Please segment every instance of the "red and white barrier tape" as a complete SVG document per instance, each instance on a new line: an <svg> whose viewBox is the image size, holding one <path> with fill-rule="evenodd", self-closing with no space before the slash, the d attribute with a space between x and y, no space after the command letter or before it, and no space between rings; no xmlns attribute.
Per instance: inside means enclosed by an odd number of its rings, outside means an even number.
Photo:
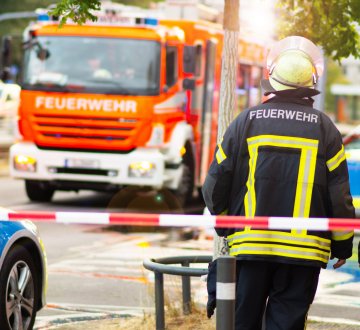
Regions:
<svg viewBox="0 0 360 330"><path fill-rule="evenodd" d="M360 219L324 218L303 218L281 217L259 217L249 218L242 216L223 216L201 215L163 214L121 213L77 212L53 212L31 211L8 212L4 210L0 210L0 220L8 220L12 221L27 220L38 222L52 222L70 224L83 224L116 225L149 226L174 227L195 227L212 228L216 227L223 228L236 228L250 226L253 228L274 229L292 229L315 230L334 230L341 229L345 230L360 229Z"/></svg>

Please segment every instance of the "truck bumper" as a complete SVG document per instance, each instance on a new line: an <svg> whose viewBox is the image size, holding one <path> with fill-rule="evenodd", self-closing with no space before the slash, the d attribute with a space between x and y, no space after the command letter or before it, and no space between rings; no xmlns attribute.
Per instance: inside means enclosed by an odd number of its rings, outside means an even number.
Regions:
<svg viewBox="0 0 360 330"><path fill-rule="evenodd" d="M137 149L125 154L90 152L47 150L39 149L35 144L31 143L22 142L13 145L10 149L10 175L15 178L31 180L38 180L51 182L68 182L67 189L71 189L68 183L73 182L75 186L77 181L79 187L83 186L83 183L87 183L91 186L96 186L97 183L101 185L126 186L130 185L137 186L147 186L157 188L167 187L176 189L182 173L182 168L181 164L171 164L171 166L166 166L165 157L158 149ZM149 163L146 164L152 164L152 172L142 176L134 174L130 169L132 164L138 164L145 161ZM30 157L35 161L34 170L30 171L15 165L15 157Z"/></svg>

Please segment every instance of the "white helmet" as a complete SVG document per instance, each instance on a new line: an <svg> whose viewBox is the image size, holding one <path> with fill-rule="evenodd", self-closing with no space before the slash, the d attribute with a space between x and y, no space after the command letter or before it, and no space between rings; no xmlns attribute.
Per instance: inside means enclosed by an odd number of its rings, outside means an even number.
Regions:
<svg viewBox="0 0 360 330"><path fill-rule="evenodd" d="M277 91L288 89L292 89L300 87L314 87L318 80L319 76L323 73L324 63L322 52L318 47L309 40L303 37L297 36L292 36L283 39L276 43L271 49L267 57L267 67L269 71L269 81L272 87Z"/></svg>

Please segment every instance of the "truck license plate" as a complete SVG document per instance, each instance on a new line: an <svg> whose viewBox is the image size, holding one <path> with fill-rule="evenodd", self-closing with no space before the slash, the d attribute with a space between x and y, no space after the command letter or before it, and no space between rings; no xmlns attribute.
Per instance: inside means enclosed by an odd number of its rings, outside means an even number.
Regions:
<svg viewBox="0 0 360 330"><path fill-rule="evenodd" d="M93 159L80 159L72 158L70 159L65 159L65 167L72 168L85 168L96 169L100 167L100 163L99 160Z"/></svg>

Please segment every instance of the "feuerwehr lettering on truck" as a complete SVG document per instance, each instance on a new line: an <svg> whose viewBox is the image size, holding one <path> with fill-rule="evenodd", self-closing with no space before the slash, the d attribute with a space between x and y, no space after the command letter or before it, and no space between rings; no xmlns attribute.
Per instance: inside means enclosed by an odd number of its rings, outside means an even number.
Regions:
<svg viewBox="0 0 360 330"><path fill-rule="evenodd" d="M137 102L133 100L100 99L84 98L67 97L37 96L35 102L35 107L38 108L44 107L45 109L52 110L68 110L73 111L77 110L92 111L119 112L126 113L137 113Z"/></svg>

